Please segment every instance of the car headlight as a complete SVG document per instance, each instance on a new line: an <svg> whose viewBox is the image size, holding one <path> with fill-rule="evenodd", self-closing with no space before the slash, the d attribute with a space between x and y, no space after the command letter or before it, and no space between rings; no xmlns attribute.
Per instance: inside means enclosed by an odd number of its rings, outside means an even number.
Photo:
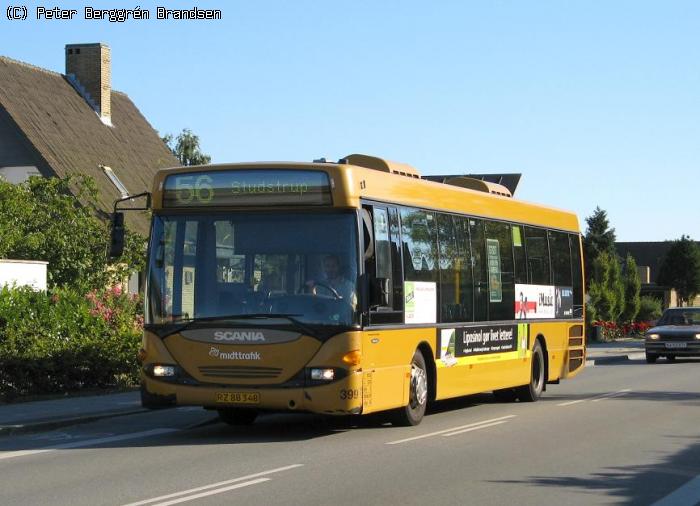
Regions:
<svg viewBox="0 0 700 506"><path fill-rule="evenodd" d="M695 339L700 340L700 333L696 333L698 334L695 334Z"/></svg>
<svg viewBox="0 0 700 506"><path fill-rule="evenodd" d="M660 336L660 335L656 333L651 333L653 334L647 334L647 337L652 340L658 340Z"/></svg>

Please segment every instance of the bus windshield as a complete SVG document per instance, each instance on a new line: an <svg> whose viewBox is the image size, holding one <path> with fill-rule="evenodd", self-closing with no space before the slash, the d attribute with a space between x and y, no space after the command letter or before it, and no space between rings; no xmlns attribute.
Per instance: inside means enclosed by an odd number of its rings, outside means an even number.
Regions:
<svg viewBox="0 0 700 506"><path fill-rule="evenodd" d="M263 319L267 325L285 321L286 316L303 325L327 325L350 326L358 322L357 287L358 266L357 251L357 216L354 212L322 213L285 212L281 213L234 212L226 213L155 215L151 237L147 289L146 324L163 324L187 321L245 318Z"/></svg>

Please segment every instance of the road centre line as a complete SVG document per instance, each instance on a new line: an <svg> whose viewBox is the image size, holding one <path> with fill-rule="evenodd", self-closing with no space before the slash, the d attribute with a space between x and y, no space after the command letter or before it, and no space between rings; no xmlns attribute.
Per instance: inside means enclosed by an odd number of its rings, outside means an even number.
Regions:
<svg viewBox="0 0 700 506"><path fill-rule="evenodd" d="M500 421L494 422L487 424L481 425L474 427L464 429L453 432L442 434L443 437L448 437L461 434L472 431L486 428L506 423L509 421L507 420Z"/></svg>
<svg viewBox="0 0 700 506"><path fill-rule="evenodd" d="M262 478L268 475L304 466L304 464L294 464L291 465L260 472L232 479L190 489L149 499L127 504L122 506L139 506L148 505L157 506L156 503L161 506L198 498L204 496L196 493L211 489L217 489L210 494L205 495L211 495L242 487L259 483L265 481L269 481L269 478ZM187 495L187 498L181 498L174 502L157 503L161 501L174 498ZM226 486L235 483L239 484L231 487ZM257 481L256 478L261 478ZM238 482L244 482L243 484Z"/></svg>
<svg viewBox="0 0 700 506"><path fill-rule="evenodd" d="M688 505L700 503L700 476L697 476L667 496L652 504L652 506L665 506Z"/></svg>
<svg viewBox="0 0 700 506"><path fill-rule="evenodd" d="M119 435L66 443L46 448L42 448L30 450L25 450L0 452L0 460L4 460L14 458L31 455L52 452L58 450L79 448L104 444L128 440L161 435L179 431L180 429L159 428L141 432L124 434Z"/></svg>
<svg viewBox="0 0 700 506"><path fill-rule="evenodd" d="M156 503L152 506L169 506L213 495L222 493L236 489L265 482L270 481L270 478L258 478L258 479L240 483L226 487L212 490L184 497L161 503Z"/></svg>
<svg viewBox="0 0 700 506"><path fill-rule="evenodd" d="M384 443L388 445L393 445L425 438L443 434L450 433L464 429L480 426L507 419L513 418L517 415L508 415L501 417L482 421L460 426L412 437Z"/></svg>
<svg viewBox="0 0 700 506"><path fill-rule="evenodd" d="M604 394L587 398L575 400L557 404L557 406L568 406L579 403L583 402L590 401L596 402L603 399L611 397L616 397L625 394L631 391L631 389L623 389L618 391Z"/></svg>

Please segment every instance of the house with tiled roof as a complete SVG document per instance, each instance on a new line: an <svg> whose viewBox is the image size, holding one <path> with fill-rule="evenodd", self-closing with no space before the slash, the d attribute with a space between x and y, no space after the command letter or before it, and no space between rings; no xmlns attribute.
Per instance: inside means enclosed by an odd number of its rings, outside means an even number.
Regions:
<svg viewBox="0 0 700 506"><path fill-rule="evenodd" d="M111 89L111 49L104 43L89 44L70 44L65 46L65 75L0 56L0 177L14 183L22 182L32 175L64 177L76 173L92 176L99 190L99 212L111 213L113 202L122 196L104 167L109 167L131 195L150 190L153 176L158 169L180 165L157 133L126 94ZM147 216L130 212L130 224L144 235L148 230Z"/></svg>

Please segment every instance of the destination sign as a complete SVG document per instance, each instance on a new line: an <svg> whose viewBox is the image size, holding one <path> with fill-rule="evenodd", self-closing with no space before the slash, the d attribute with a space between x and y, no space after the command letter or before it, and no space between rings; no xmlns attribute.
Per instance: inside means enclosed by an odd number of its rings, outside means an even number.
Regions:
<svg viewBox="0 0 700 506"><path fill-rule="evenodd" d="M228 170L173 174L166 178L163 195L163 207L238 206L255 206L278 205L284 206L313 205L330 205L332 202L328 175L321 171L259 169L255 170Z"/></svg>

